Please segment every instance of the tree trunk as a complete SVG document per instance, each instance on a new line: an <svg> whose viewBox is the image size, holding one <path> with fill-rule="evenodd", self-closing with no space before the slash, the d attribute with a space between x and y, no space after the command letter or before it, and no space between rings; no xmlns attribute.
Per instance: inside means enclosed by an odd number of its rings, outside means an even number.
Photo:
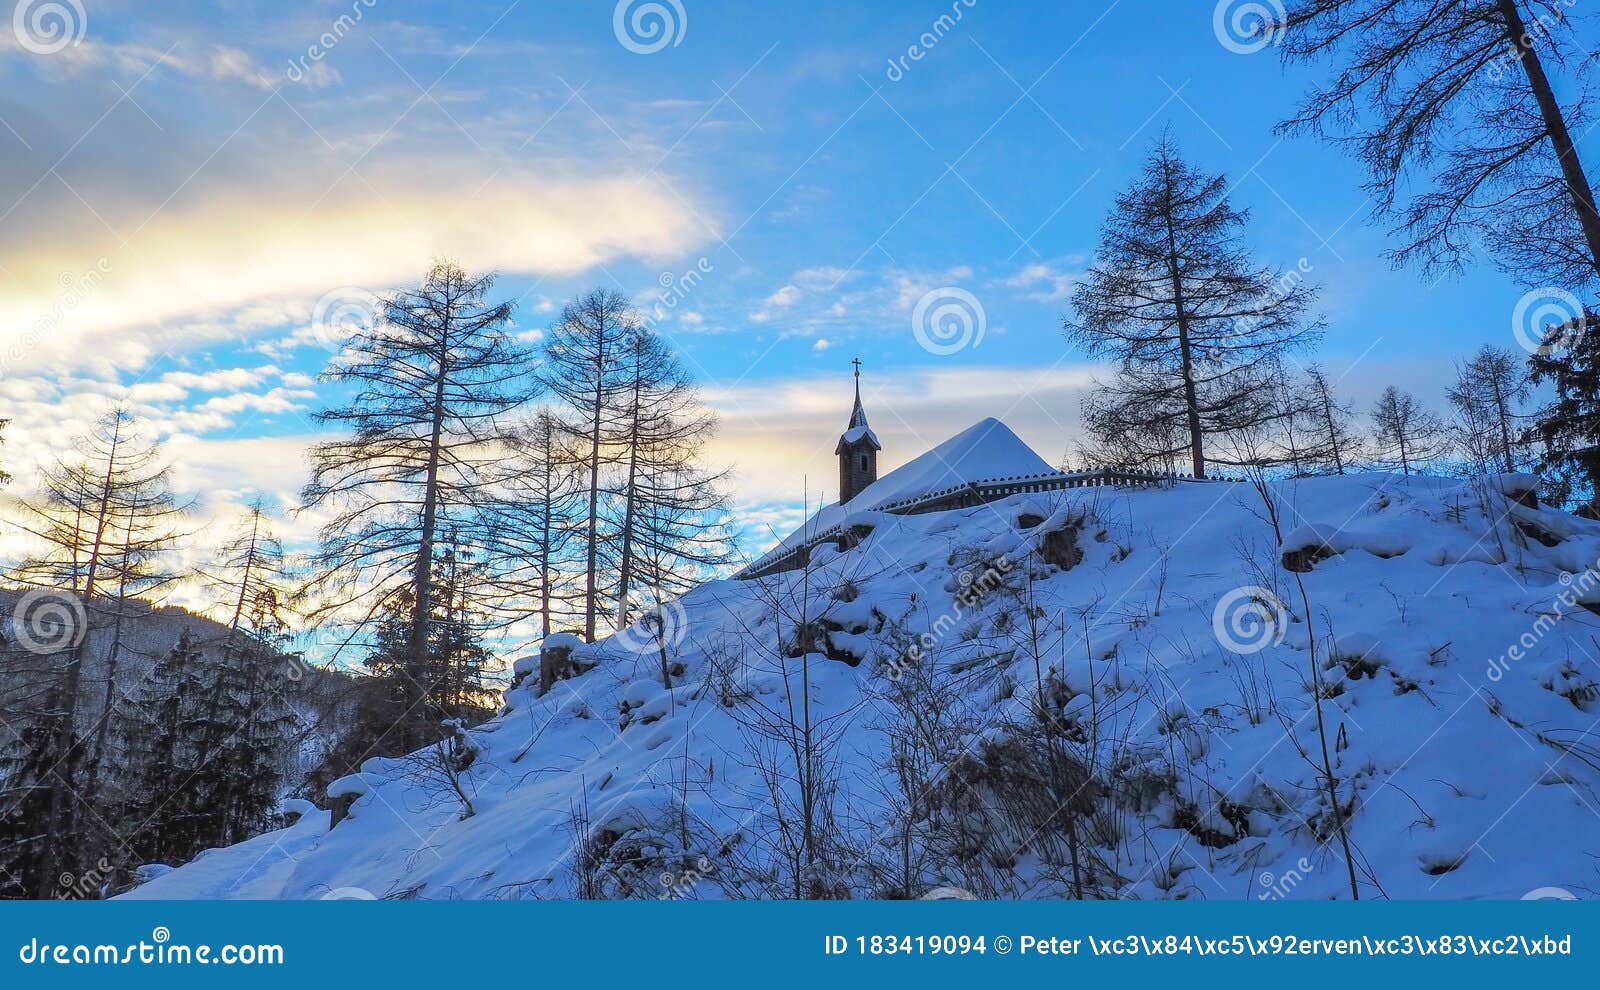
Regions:
<svg viewBox="0 0 1600 990"><path fill-rule="evenodd" d="M596 625L599 470L602 418L604 402L605 352L604 333L602 329L596 353L595 392L591 410L588 500L584 637L591 642L595 639Z"/></svg>
<svg viewBox="0 0 1600 990"><path fill-rule="evenodd" d="M122 427L120 421L114 428L107 456L107 465L99 495L94 534L86 567L81 597L87 627L72 648L64 669L61 691L61 710L52 714L55 722L51 736L51 753L57 761L53 769L46 833L50 843L36 888L36 897L47 900L54 891L53 885L70 864L63 850L66 844L76 841L76 828L72 822L73 762L71 758L75 734L75 719L81 684L82 664L91 638L87 624L92 607L107 524Z"/></svg>
<svg viewBox="0 0 1600 990"><path fill-rule="evenodd" d="M622 541L619 568L619 582L617 600L616 626L619 631L627 627L629 618L629 601L630 585L633 572L632 563L634 539L636 492L640 430L641 405L640 388L640 372L636 369L633 385L629 429L629 459L625 489L625 505L621 537Z"/></svg>
<svg viewBox="0 0 1600 990"><path fill-rule="evenodd" d="M1168 268L1173 290L1179 341L1187 423L1190 436L1193 474L1196 479L1204 479L1206 467L1202 444L1203 436L1195 382L1187 312L1175 236L1171 223L1170 204L1171 185L1168 185L1169 202L1166 207L1167 213Z"/></svg>
<svg viewBox="0 0 1600 990"><path fill-rule="evenodd" d="M1342 453L1339 445L1337 425L1333 415L1331 397L1324 388L1320 393L1321 402L1337 474L1341 475L1345 473Z"/></svg>
<svg viewBox="0 0 1600 990"><path fill-rule="evenodd" d="M125 574L118 585L116 611L108 653L105 688L102 699L102 707L96 722L94 742L84 789L84 793L92 795L97 792L99 775L104 759L115 689L115 681L119 667L121 639L124 617L124 606L127 599Z"/></svg>
<svg viewBox="0 0 1600 990"><path fill-rule="evenodd" d="M1600 219L1593 192L1561 110L1515 0L1498 0L1498 6L1506 22L1507 35L1518 56L1540 111L1588 247L1593 269L1600 276Z"/></svg>
<svg viewBox="0 0 1600 990"><path fill-rule="evenodd" d="M1502 447L1502 455L1505 471L1511 473L1516 471L1510 429L1510 422L1511 416L1508 399L1497 380L1493 385L1496 412L1501 435Z"/></svg>
<svg viewBox="0 0 1600 990"><path fill-rule="evenodd" d="M409 670L404 682L406 708L403 716L402 737L408 750L421 743L420 734L410 731L415 714L427 704L427 690L424 680L428 665L428 635L432 604L432 561L437 523L438 477L445 412L445 389L449 371L449 334L451 307L447 301L440 333L437 372L432 400L432 416L428 458L425 476L420 540L413 568L414 598L409 649Z"/></svg>
<svg viewBox="0 0 1600 990"><path fill-rule="evenodd" d="M540 557L539 561L540 611L543 637L547 638L552 634L551 613L552 594L550 585L552 568L550 563L552 526L552 516L555 509L555 501L552 495L553 472L551 466L550 453L546 451L542 468L544 473L542 495L544 502L541 523Z"/></svg>

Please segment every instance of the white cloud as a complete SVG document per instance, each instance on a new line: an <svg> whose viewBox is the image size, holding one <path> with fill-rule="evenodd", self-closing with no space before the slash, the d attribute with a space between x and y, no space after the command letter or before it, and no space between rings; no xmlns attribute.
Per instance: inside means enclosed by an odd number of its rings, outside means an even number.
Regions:
<svg viewBox="0 0 1600 990"><path fill-rule="evenodd" d="M1042 302L1059 303L1067 300L1079 276L1077 271L1066 271L1044 262L1034 262L1026 265L1013 275L1002 280L1002 284L1007 288L1023 293L1026 298Z"/></svg>
<svg viewBox="0 0 1600 990"><path fill-rule="evenodd" d="M284 178L286 188L238 187L219 190L189 205L109 221L118 229L130 231L125 245L103 229L66 233L40 229L0 245L0 266L12 276L0 283L0 362L13 374L46 367L139 368L154 355L214 341L238 339L259 328L309 322L317 297L342 285L380 290L415 280L437 256L452 256L470 269L568 275L624 255L663 257L677 254L707 234L689 206L655 185L620 175L567 178L504 170L485 177L480 166L451 169L387 169L363 182L346 181L334 187Z"/></svg>
<svg viewBox="0 0 1600 990"><path fill-rule="evenodd" d="M791 306L801 298L803 293L798 287L792 284L786 284L763 301L769 306L782 308Z"/></svg>
<svg viewBox="0 0 1600 990"><path fill-rule="evenodd" d="M184 41L159 47L136 41L110 43L87 37L47 56L36 56L24 49L11 31L2 31L0 35L0 54L28 58L41 74L75 76L87 72L107 70L139 76L163 69L179 75L203 81L241 83L265 93L282 86L298 84L310 89L320 89L341 80L337 70L323 62L313 62L293 79L286 71L269 69L248 52L235 46Z"/></svg>
<svg viewBox="0 0 1600 990"><path fill-rule="evenodd" d="M238 48L222 45L212 46L206 65L211 78L218 81L238 81L264 91L270 91L283 82L282 76L268 71L248 53Z"/></svg>

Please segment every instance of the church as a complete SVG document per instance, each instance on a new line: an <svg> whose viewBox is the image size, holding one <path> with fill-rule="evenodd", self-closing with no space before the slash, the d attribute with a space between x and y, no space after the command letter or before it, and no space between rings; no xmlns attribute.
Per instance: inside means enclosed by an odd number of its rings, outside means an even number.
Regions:
<svg viewBox="0 0 1600 990"><path fill-rule="evenodd" d="M860 394L861 362L858 358L853 361L855 382L854 405L846 431L840 437L834 453L839 460L840 479L839 486L839 504L848 504L865 489L877 481L877 455L883 448L868 423Z"/></svg>
<svg viewBox="0 0 1600 990"><path fill-rule="evenodd" d="M805 561L807 548L821 542L849 543L851 533L860 528L859 514L881 511L901 514L957 508L1018 491L1040 490L1062 476L998 419L985 418L906 463L879 477L878 460L884 446L868 421L861 394L861 361L854 363L854 399L848 423L834 447L839 469L838 500L817 510L806 523L738 575L748 579L789 569Z"/></svg>

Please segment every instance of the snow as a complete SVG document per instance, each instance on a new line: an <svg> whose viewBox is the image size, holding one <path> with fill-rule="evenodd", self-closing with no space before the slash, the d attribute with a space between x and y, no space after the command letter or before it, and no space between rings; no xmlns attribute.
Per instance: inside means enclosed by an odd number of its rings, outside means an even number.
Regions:
<svg viewBox="0 0 1600 990"><path fill-rule="evenodd" d="M875 433L869 426L865 424L848 429L841 437L841 444L846 445L854 445L864 438L868 439L875 448L882 450L882 445Z"/></svg>
<svg viewBox="0 0 1600 990"><path fill-rule="evenodd" d="M576 634L563 632L553 634L542 641L541 649L577 649L586 645L583 639Z"/></svg>
<svg viewBox="0 0 1600 990"><path fill-rule="evenodd" d="M291 798L284 800L281 804L281 812L286 815L304 816L314 814L320 810L314 803L303 799Z"/></svg>
<svg viewBox="0 0 1600 990"><path fill-rule="evenodd" d="M369 785L360 772L339 778L331 782L327 788L327 796L331 799L337 799L345 797L358 797L369 793Z"/></svg>
<svg viewBox="0 0 1600 990"><path fill-rule="evenodd" d="M1519 485L1370 474L1275 483L1281 538L1251 485L1192 485L1163 490L1081 489L1011 497L972 508L905 516L874 512L872 541L818 556L808 571L708 583L683 596L672 660L684 667L669 690L658 682L656 654L613 638L586 647L596 664L542 698L529 682L509 692L507 712L468 733L481 755L461 777L478 813L464 820L449 790L403 759L375 761L331 788L358 795L353 814L330 831L326 811L152 878L130 897L317 897L351 889L379 897L472 898L574 897L582 833L612 840L612 895L701 898L771 896L775 818L748 728L756 714L787 709L800 662L772 648L796 624L772 603L814 602L828 619L809 655L810 713L838 745L831 759L851 859L885 856L896 786L887 729L906 670L950 676L967 728L949 746L957 753L1003 739L1037 694L1039 673L1063 684L1060 718L1092 739L1075 747L1109 786L1101 808L1118 839L1084 833L1101 898L1348 898L1349 884L1322 775L1313 680L1321 681L1328 744L1364 898L1516 898L1547 887L1594 896L1595 723L1600 716L1600 673L1592 656L1600 618L1581 603L1600 596L1600 523L1513 501ZM1008 429L989 419L881 480L870 505L962 481L1048 470ZM1066 870L1022 830L1022 852L972 878L930 868L917 895L953 887L983 896L1062 897ZM1044 539L1071 530L1083 559L1064 570L1039 558ZM1302 573L1283 568L1284 550L1326 548ZM864 869L844 878L857 898L882 892ZM1034 595L1039 627L1018 620L1023 595ZM1045 643L1038 666L1027 652L1031 635ZM908 667L907 642L928 644Z"/></svg>

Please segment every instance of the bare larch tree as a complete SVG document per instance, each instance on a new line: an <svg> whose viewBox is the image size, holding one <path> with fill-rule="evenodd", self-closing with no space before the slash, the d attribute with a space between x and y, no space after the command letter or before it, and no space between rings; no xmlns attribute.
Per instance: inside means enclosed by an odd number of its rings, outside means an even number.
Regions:
<svg viewBox="0 0 1600 990"><path fill-rule="evenodd" d="M1450 452L1449 431L1445 423L1427 409L1411 394L1390 386L1380 395L1371 412L1374 456L1380 463L1400 468L1404 474L1410 475L1428 462L1443 457Z"/></svg>
<svg viewBox="0 0 1600 990"><path fill-rule="evenodd" d="M74 452L43 469L37 498L24 503L24 529L42 544L41 552L20 564L17 575L34 584L53 589L74 603L76 614L40 647L54 650L48 660L59 667L43 707L41 723L28 737L49 763L41 778L20 782L34 792L26 806L37 811L37 836L29 856L34 897L51 897L59 875L76 871L79 858L99 843L120 841L115 836L87 834L86 829L101 820L90 811L99 797L93 779L102 758L122 628L121 617L131 596L153 592L175 579L163 562L178 536L178 525L186 508L175 500L160 447L140 437L132 412L119 406L106 413L89 433L79 439ZM85 663L94 644L104 648L106 683L98 712L85 697ZM79 736L83 712L95 712L91 739ZM8 787L20 784L16 776L8 773Z"/></svg>
<svg viewBox="0 0 1600 990"><path fill-rule="evenodd" d="M1456 379L1448 389L1447 396L1460 421L1463 447L1472 454L1480 469L1512 472L1519 469L1522 429L1520 408L1532 391L1522 362L1508 349L1485 344L1467 360L1458 364Z"/></svg>
<svg viewBox="0 0 1600 990"><path fill-rule="evenodd" d="M1403 241L1392 255L1398 263L1419 262L1424 270L1459 271L1473 250L1484 247L1511 273L1535 284L1554 282L1576 288L1600 273L1600 223L1594 193L1572 136L1585 120L1583 75L1593 66L1592 54L1582 49L1564 12L1572 4L1553 0L1293 0L1277 24L1287 62L1338 60L1338 71L1331 83L1318 86L1281 130L1341 138L1368 169L1379 216L1392 218ZM1579 75L1560 100L1548 72L1553 64ZM1409 197L1419 172L1431 180L1431 190Z"/></svg>
<svg viewBox="0 0 1600 990"><path fill-rule="evenodd" d="M1163 136L1152 149L1141 176L1118 199L1103 229L1095 262L1072 294L1075 317L1063 321L1066 334L1092 357L1113 359L1118 365L1115 380L1098 389L1084 403L1085 428L1093 436L1114 436L1137 445L1128 451L1133 464L1152 464L1185 452L1196 477L1206 477L1208 459L1231 463L1207 450L1207 438L1257 427L1280 416L1270 371L1291 351L1314 343L1321 327L1307 318L1316 294L1297 269L1286 273L1255 265L1239 243L1249 215L1229 203L1225 177L1202 174L1184 160L1171 136Z"/></svg>
<svg viewBox="0 0 1600 990"><path fill-rule="evenodd" d="M585 556L583 572L583 627L585 638L594 640L600 604L602 496L604 492L603 469L614 463L621 452L617 444L618 416L629 390L625 361L626 349L640 327L640 319L628 298L613 290L594 289L569 303L551 328L544 344L545 362L540 376L544 384L569 412L558 421L582 458L585 506L582 524Z"/></svg>
<svg viewBox="0 0 1600 990"><path fill-rule="evenodd" d="M303 493L303 510L329 513L312 563L318 572L306 589L310 618L370 617L407 591L410 619L408 658L400 675L406 724L397 737L407 748L425 744L437 730L439 719L425 708L430 692L430 619L438 574L437 541L447 527L468 541L481 528L489 488L485 466L504 451L509 440L503 418L531 397L528 353L506 333L512 306L488 300L494 276L470 274L452 262L436 263L419 285L386 299L377 325L357 331L323 379L350 390L343 404L321 411L318 420L344 434L311 448L312 476Z"/></svg>

